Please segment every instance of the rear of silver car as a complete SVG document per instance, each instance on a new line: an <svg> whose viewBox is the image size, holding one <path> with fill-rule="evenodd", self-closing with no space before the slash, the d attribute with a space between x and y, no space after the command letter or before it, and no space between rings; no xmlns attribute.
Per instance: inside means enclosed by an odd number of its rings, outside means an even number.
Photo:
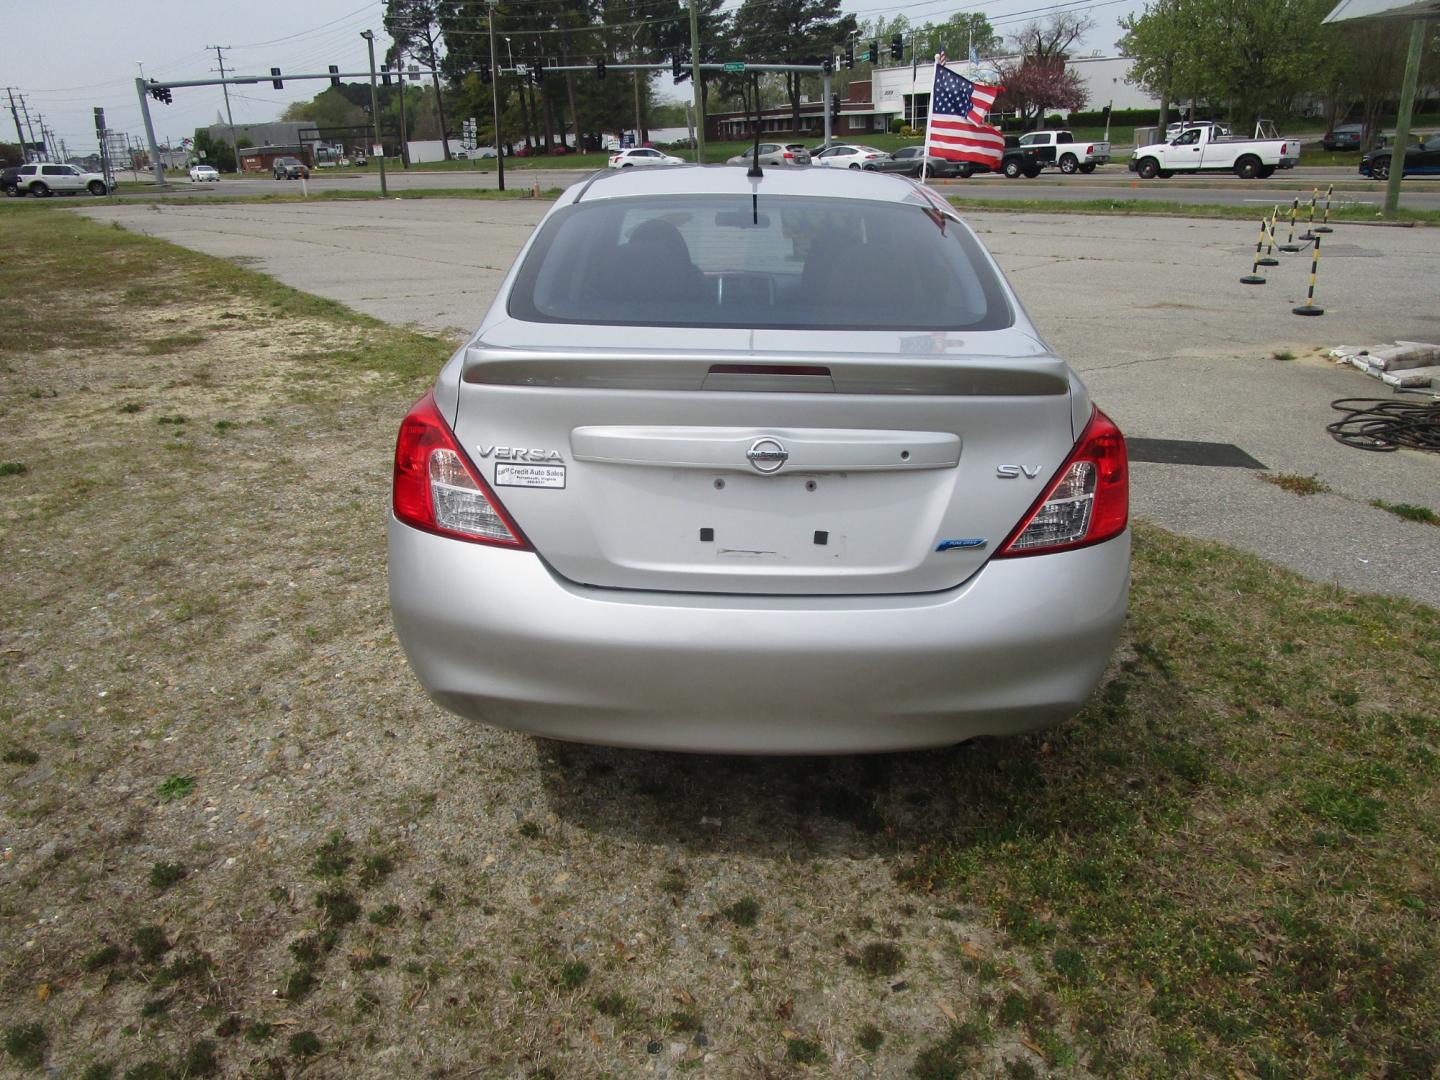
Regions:
<svg viewBox="0 0 1440 1080"><path fill-rule="evenodd" d="M539 226L480 328L401 426L390 537L391 602L397 631L420 681L442 706L488 723L584 742L699 751L779 753L875 751L928 746L1040 727L1074 713L1099 679L1123 621L1128 580L1127 480L1123 441L1063 362L1049 354L976 237L944 204L908 181L858 174L780 172L753 183L734 171L692 169L573 188Z"/></svg>

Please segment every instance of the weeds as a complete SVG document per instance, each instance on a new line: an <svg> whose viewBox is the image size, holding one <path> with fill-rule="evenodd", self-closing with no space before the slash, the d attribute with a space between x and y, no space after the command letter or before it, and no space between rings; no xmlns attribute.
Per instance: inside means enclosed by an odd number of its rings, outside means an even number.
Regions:
<svg viewBox="0 0 1440 1080"><path fill-rule="evenodd" d="M4 1042L7 1054L13 1058L23 1067L37 1069L43 1065L45 1050L48 1044L48 1037L40 1023L31 1023L13 1026L6 1029Z"/></svg>
<svg viewBox="0 0 1440 1080"><path fill-rule="evenodd" d="M196 782L193 777L172 774L159 785L157 792L162 801L171 802L188 796L195 790Z"/></svg>
<svg viewBox="0 0 1440 1080"><path fill-rule="evenodd" d="M1427 507L1404 503L1393 504L1381 499L1373 499L1370 504L1405 520L1431 525L1440 526L1440 515Z"/></svg>
<svg viewBox="0 0 1440 1080"><path fill-rule="evenodd" d="M178 862L161 862L155 863L149 874L149 884L158 890L165 890L178 883L186 877L186 868Z"/></svg>
<svg viewBox="0 0 1440 1080"><path fill-rule="evenodd" d="M752 897L747 896L740 899L722 909L720 913L723 918L734 925L741 928L750 928L755 926L758 920L760 909L759 903Z"/></svg>
<svg viewBox="0 0 1440 1080"><path fill-rule="evenodd" d="M1315 475L1307 476L1283 473L1257 473L1258 478L1295 495L1308 496L1331 492L1330 486Z"/></svg>

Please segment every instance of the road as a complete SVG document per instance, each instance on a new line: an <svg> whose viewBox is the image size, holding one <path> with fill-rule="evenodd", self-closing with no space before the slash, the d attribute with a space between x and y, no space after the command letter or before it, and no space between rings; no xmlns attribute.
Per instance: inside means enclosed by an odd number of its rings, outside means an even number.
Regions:
<svg viewBox="0 0 1440 1080"><path fill-rule="evenodd" d="M1298 318L1290 310L1305 297L1309 255L1288 256L1263 287L1242 286L1254 245L1251 225L1242 222L976 212L967 215L1005 270L1040 329L1082 375L1096 399L1131 437L1233 443L1275 474L1313 475L1332 491L1303 498L1261 481L1254 469L1134 463L1134 513L1183 534L1224 541L1318 580L1440 604L1440 534L1433 526L1405 521L1369 504L1376 499L1440 509L1440 454L1375 454L1343 447L1325 434L1333 398L1390 396L1381 384L1323 359L1315 350L1346 344L1374 345L1398 339L1440 341L1440 263L1435 230L1344 225L1326 239L1317 296L1325 316ZM476 326L512 258L549 203L437 200L251 204L88 207L90 216L262 269L283 281L388 320L454 334Z"/></svg>
<svg viewBox="0 0 1440 1080"><path fill-rule="evenodd" d="M1050 171L1033 180L1009 180L998 174L982 174L966 180L937 181L932 185L948 195L987 200L1045 199L1072 202L1106 198L1196 204L1272 206L1299 197L1307 200L1312 190L1336 186L1336 205L1371 205L1379 212L1384 200L1384 185L1359 177L1353 169L1334 167L1303 167L1263 180L1244 181L1228 174L1141 181L1121 163L1103 167L1089 175L1066 175ZM166 199L183 199L290 192L358 191L379 193L378 174L321 171L306 182L272 180L266 176L232 178L216 183L175 182ZM396 170L387 171L387 188L395 192L449 189L494 189L497 185L496 173L461 169L444 171ZM507 169L507 188L528 190L537 179L542 189L563 188L589 174L587 170ZM1440 182L1413 178L1403 185L1402 205L1411 209L1440 209ZM127 193L127 197L153 198L154 190L139 193Z"/></svg>

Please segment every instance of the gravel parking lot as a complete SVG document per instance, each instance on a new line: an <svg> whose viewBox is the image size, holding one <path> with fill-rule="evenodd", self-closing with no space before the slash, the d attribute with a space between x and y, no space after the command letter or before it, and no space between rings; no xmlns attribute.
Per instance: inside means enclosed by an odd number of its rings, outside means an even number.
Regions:
<svg viewBox="0 0 1440 1080"><path fill-rule="evenodd" d="M1224 541L1323 581L1415 598L1440 607L1440 549L1429 526L1400 519L1370 505L1372 500L1440 509L1440 455L1374 454L1341 447L1325 434L1332 399L1390 395L1380 384L1327 362L1318 352L1338 344L1440 339L1440 261L1432 230L1343 225L1324 240L1317 299L1327 314L1307 320L1290 312L1306 295L1309 254L1286 256L1261 288L1239 285L1253 254L1254 227L1235 222L1153 218L974 213L969 216L1050 342L1081 372L1098 400L1130 436L1234 443L1277 474L1313 475L1330 490L1304 498L1259 481L1251 470L1138 463L1134 471L1135 514L1186 534ZM88 208L91 216L265 270L288 283L390 321L458 335L473 327L545 203L426 200L403 202Z"/></svg>

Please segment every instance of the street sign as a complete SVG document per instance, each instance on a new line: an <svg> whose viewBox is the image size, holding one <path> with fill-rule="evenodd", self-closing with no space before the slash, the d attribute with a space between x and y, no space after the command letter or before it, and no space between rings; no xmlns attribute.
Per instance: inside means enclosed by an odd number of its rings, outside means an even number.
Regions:
<svg viewBox="0 0 1440 1080"><path fill-rule="evenodd" d="M746 69L746 64L743 62L728 62L724 64L723 71L726 73L743 73Z"/></svg>
<svg viewBox="0 0 1440 1080"><path fill-rule="evenodd" d="M515 75L522 78L528 76L529 72L528 66L524 64L515 64L513 70Z"/></svg>

